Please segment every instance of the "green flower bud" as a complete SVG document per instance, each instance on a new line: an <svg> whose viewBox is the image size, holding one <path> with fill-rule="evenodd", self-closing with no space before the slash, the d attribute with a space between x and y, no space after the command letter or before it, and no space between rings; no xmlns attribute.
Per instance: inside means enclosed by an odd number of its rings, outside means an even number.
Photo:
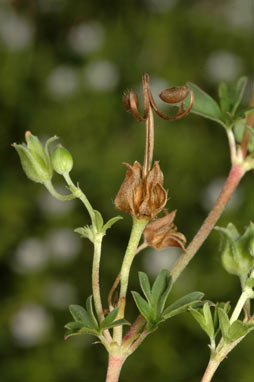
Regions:
<svg viewBox="0 0 254 382"><path fill-rule="evenodd" d="M25 137L27 144L17 144L15 142L12 146L16 149L20 158L22 167L24 171L28 178L35 182L43 184L51 179L53 173L53 169L50 158L49 151L49 144L58 137L53 137L49 139L46 143L44 148L38 138L27 131Z"/></svg>
<svg viewBox="0 0 254 382"><path fill-rule="evenodd" d="M222 233L222 261L223 265L227 272L237 275L242 279L246 279L250 271L254 270L254 224L250 223L243 234L241 236L233 224L230 222L226 228L216 227L216 229Z"/></svg>
<svg viewBox="0 0 254 382"><path fill-rule="evenodd" d="M54 150L52 154L52 162L55 170L58 174L62 175L70 172L73 166L73 160L71 155L67 149L60 145L57 145Z"/></svg>

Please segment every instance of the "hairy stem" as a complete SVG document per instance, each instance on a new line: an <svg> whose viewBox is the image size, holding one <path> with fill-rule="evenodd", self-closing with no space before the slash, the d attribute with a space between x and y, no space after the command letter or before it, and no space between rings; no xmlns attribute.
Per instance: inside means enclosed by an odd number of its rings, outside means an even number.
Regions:
<svg viewBox="0 0 254 382"><path fill-rule="evenodd" d="M182 254L178 259L171 272L172 277L174 282L178 278L188 264L194 256L208 236L218 220L225 208L233 193L237 187L239 183L245 172L242 166L238 165L233 165L230 171L229 175L223 188L213 208L207 217L199 230L187 248L185 253Z"/></svg>
<svg viewBox="0 0 254 382"><path fill-rule="evenodd" d="M92 288L95 308L99 322L101 323L103 321L104 317L103 309L101 299L100 289L99 276L100 262L101 254L101 250L103 234L100 233L96 235L94 242L94 254L93 258L92 275ZM108 329L104 331L103 332L103 336L104 335L107 342L110 343L112 342L112 338L110 333Z"/></svg>
<svg viewBox="0 0 254 382"><path fill-rule="evenodd" d="M209 362L205 372L202 378L201 382L210 382L212 378L220 363L221 362L216 361L216 360L211 358Z"/></svg>
<svg viewBox="0 0 254 382"><path fill-rule="evenodd" d="M141 219L137 219L133 216L133 224L131 233L129 241L123 261L121 269L120 284L121 282L119 301L121 304L121 301L125 300L128 286L129 276L131 266L134 258L143 232L148 222L148 220ZM120 345L122 341L122 326L117 326L119 327L114 328L114 340ZM124 317L124 306L121 311L122 317L117 317L119 319Z"/></svg>
<svg viewBox="0 0 254 382"><path fill-rule="evenodd" d="M107 371L106 382L118 382L121 369L127 357L122 355L114 354L109 354L108 369Z"/></svg>
<svg viewBox="0 0 254 382"><path fill-rule="evenodd" d="M71 179L69 175L69 173L66 173L63 175L68 185L70 190L75 197L80 199L85 206L90 216L92 222L93 224L95 220L95 216L94 211L91 205L86 196L81 190L80 188L75 186Z"/></svg>
<svg viewBox="0 0 254 382"><path fill-rule="evenodd" d="M44 183L45 186L52 196L56 198L57 200L64 201L68 201L72 200L76 198L76 196L72 194L67 195L63 195L57 192L54 187L51 181L49 181Z"/></svg>
<svg viewBox="0 0 254 382"><path fill-rule="evenodd" d="M249 296L247 292L245 291L243 291L237 303L230 319L230 324L231 324L238 319L239 316L246 302L249 298Z"/></svg>
<svg viewBox="0 0 254 382"><path fill-rule="evenodd" d="M99 271L100 265L101 251L102 239L103 235L101 234L97 234L95 239L94 242L94 254L93 258L92 275L92 287L94 300L95 308L99 321L100 322L102 322L104 318L103 309L101 301L100 289L99 280Z"/></svg>

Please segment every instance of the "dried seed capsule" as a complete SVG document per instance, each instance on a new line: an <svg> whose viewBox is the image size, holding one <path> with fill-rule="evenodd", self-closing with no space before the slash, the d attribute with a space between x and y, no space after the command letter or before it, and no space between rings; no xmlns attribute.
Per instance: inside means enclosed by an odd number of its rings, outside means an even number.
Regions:
<svg viewBox="0 0 254 382"><path fill-rule="evenodd" d="M172 104L177 103L182 101L186 98L188 94L188 90L189 90L187 86L180 86L178 87L174 87L167 89L163 90L159 95L159 96L164 102Z"/></svg>
<svg viewBox="0 0 254 382"><path fill-rule="evenodd" d="M138 96L134 90L128 90L124 93L123 98L123 102L125 107L127 111L131 111L132 107L131 106L131 98L135 103L137 109L139 104Z"/></svg>

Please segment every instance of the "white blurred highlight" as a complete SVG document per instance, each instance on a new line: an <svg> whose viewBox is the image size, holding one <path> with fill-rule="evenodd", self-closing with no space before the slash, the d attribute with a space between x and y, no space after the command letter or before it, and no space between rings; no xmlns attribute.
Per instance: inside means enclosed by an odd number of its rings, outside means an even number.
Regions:
<svg viewBox="0 0 254 382"><path fill-rule="evenodd" d="M166 249L160 250L150 249L150 250L143 254L143 261L144 267L146 272L153 276L157 276L159 272L163 269L166 269L171 270L181 252L182 251L178 248L174 247L171 247Z"/></svg>
<svg viewBox="0 0 254 382"><path fill-rule="evenodd" d="M243 62L241 58L227 51L215 51L209 56L207 60L205 69L209 79L214 82L218 83L222 81L231 81L235 79L241 75L243 71Z"/></svg>
<svg viewBox="0 0 254 382"><path fill-rule="evenodd" d="M90 22L88 23L83 23L76 26L71 29L68 38L68 42L72 49L76 52L81 54L86 53L90 53L99 49L103 43L104 39L104 30L101 24L97 22Z"/></svg>
<svg viewBox="0 0 254 382"><path fill-rule="evenodd" d="M59 309L64 309L68 308L69 305L74 303L77 299L77 295L76 290L72 284L66 282L58 281L55 280L50 282L46 285L45 292L44 290L46 299L50 305L54 308Z"/></svg>
<svg viewBox="0 0 254 382"><path fill-rule="evenodd" d="M210 211L214 205L225 183L226 179L224 178L217 178L210 183L202 193L201 196L201 204L202 206L205 210ZM236 190L233 195L228 204L226 208L226 210L233 210L237 208L241 205L242 201L242 196L239 190Z"/></svg>
<svg viewBox="0 0 254 382"><path fill-rule="evenodd" d="M48 260L48 253L47 249L44 244L43 241L35 238L29 238L21 242L14 253L13 257L10 262L11 269L16 272L22 274L27 274L38 271L45 268L47 264Z"/></svg>
<svg viewBox="0 0 254 382"><path fill-rule="evenodd" d="M71 229L65 228L60 228L50 232L46 240L46 245L48 248L50 254L50 258L54 259L61 262L68 262L74 259L77 255L80 250L81 246L81 241L78 235L74 233Z"/></svg>
<svg viewBox="0 0 254 382"><path fill-rule="evenodd" d="M20 309L13 317L10 323L10 327L11 333L14 339L19 346L24 347L29 347L37 345L45 341L48 335L52 325L52 321L49 315L40 305L36 304L29 304Z"/></svg>
<svg viewBox="0 0 254 382"><path fill-rule="evenodd" d="M70 96L77 90L78 84L78 76L76 70L69 66L65 65L60 65L53 70L50 74L47 81L47 87L51 96L56 99L62 99Z"/></svg>
<svg viewBox="0 0 254 382"><path fill-rule="evenodd" d="M34 28L28 20L12 11L6 11L0 10L0 38L8 48L12 51L19 51L30 47L33 41L34 33Z"/></svg>
<svg viewBox="0 0 254 382"><path fill-rule="evenodd" d="M89 63L84 70L84 81L85 85L97 91L109 91L114 89L117 85L119 81L119 71L117 67L111 62L106 60L101 60Z"/></svg>

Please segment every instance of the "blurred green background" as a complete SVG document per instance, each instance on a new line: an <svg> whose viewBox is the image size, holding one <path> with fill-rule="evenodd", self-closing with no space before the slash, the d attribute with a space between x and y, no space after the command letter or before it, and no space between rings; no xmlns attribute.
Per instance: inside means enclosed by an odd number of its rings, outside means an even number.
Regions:
<svg viewBox="0 0 254 382"><path fill-rule="evenodd" d="M0 0L0 153L1 157L0 196L1 239L0 250L1 295L0 316L0 374L2 382L71 382L104 381L108 356L101 346L92 344L93 339L85 336L64 341L64 324L70 321L69 303L82 304L91 292L90 282L92 255L91 243L80 239L72 230L89 222L86 212L78 201L62 203L52 199L41 185L30 182L23 173L16 153L10 144L24 142L24 131L29 130L44 140L55 133L74 156L73 180L78 181L93 205L107 219L118 214L112 202L126 172L121 162L142 161L144 146L144 128L125 111L122 104L122 94L126 88L141 89L142 71L149 71L153 95L170 86L183 84L190 79L216 98L219 81L231 81L245 74L249 79L244 101L248 102L254 77L254 8L252 0L188 0L113 0L109 2L101 0ZM176 224L190 241L205 217L217 195L230 167L226 136L221 126L191 114L183 120L172 123L156 118L155 159L159 160L165 175L165 186L169 191L168 209L178 209ZM206 337L188 313L169 320L140 347L127 361L122 371L121 382L144 380L148 382L198 382L208 362L209 352ZM214 231L174 287L170 301L194 290L204 291L207 298L217 301L237 300L240 290L237 278L227 274L221 267L218 234ZM101 280L104 301L120 266L131 223L130 217L126 216L110 230L105 239L102 259ZM214 378L218 382L253 382L253 352L254 338L251 334L224 362ZM234 199L220 220L220 226L232 221L241 230L254 217L253 174L249 173L242 181ZM138 290L137 270L145 270L153 278L160 269L172 266L178 253L174 248L160 253L147 250L135 259L129 287ZM135 319L136 309L129 294L128 319ZM65 186L57 176L54 181L60 190Z"/></svg>

